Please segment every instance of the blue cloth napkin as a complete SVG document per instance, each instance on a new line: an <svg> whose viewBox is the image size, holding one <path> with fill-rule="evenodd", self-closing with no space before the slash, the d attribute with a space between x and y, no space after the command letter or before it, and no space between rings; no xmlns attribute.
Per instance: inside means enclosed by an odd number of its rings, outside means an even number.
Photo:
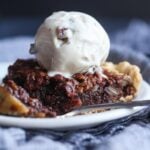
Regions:
<svg viewBox="0 0 150 150"><path fill-rule="evenodd" d="M150 109L145 109L137 113L127 117L102 124L92 128L82 130L70 131L61 131L25 129L12 127L0 127L0 150L87 150L101 150L134 150L132 149L141 150L150 150L150 141L149 143L150 135ZM137 21L132 21L126 29L122 31L119 31L115 34L113 36L111 40L112 41L111 50L108 60L115 62L126 60L136 65L140 66L143 76L146 81L150 83L150 59L145 56L150 54L150 26L144 22L135 20ZM0 62L9 61L13 61L19 57L22 58L27 58L31 57L28 53L29 46L33 41L33 37L15 37L15 38L0 40Z"/></svg>

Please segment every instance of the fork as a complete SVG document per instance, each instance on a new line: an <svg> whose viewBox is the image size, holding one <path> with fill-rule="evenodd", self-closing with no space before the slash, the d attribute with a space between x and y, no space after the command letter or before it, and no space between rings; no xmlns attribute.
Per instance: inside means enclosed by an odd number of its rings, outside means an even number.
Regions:
<svg viewBox="0 0 150 150"><path fill-rule="evenodd" d="M90 113L97 111L101 111L105 109L113 109L128 108L132 108L138 106L138 107L142 106L146 106L150 105L150 100L139 100L135 101L129 102L124 102L110 103L96 104L87 106L83 106L79 108L77 108L73 110L72 111L60 116L57 117L69 117L83 114Z"/></svg>

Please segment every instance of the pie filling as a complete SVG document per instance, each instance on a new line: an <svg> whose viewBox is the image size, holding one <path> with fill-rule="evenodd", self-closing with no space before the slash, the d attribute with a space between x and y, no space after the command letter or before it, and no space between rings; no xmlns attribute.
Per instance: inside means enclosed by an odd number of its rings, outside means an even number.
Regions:
<svg viewBox="0 0 150 150"><path fill-rule="evenodd" d="M91 73L87 72L74 74L71 78L66 78L61 75L56 75L52 77L48 76L47 71L38 64L36 60L32 59L28 60L17 60L13 65L8 67L8 74L3 80L4 84L4 88L12 95L18 99L26 106L30 109L26 115L26 116L35 117L53 117L64 114L70 111L75 108L86 105L97 104L102 103L117 102L123 100L128 101L132 99L128 97L134 97L136 93L136 89L134 86L130 76L127 74L120 74L114 73L104 68L103 71L104 76L103 76L97 72Z"/></svg>

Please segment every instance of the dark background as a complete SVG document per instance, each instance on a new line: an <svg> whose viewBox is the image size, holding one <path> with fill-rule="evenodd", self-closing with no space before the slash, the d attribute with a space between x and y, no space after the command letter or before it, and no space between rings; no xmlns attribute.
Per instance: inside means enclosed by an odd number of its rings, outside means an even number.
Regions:
<svg viewBox="0 0 150 150"><path fill-rule="evenodd" d="M52 12L58 10L77 10L86 12L98 17L100 16L115 17L140 17L145 18L150 16L150 0L0 0L0 13L2 17L5 16L46 16L50 14Z"/></svg>
<svg viewBox="0 0 150 150"><path fill-rule="evenodd" d="M149 20L150 14L150 0L0 0L0 38L4 38L12 36L21 35L34 35L38 27L44 19L46 17L50 15L53 11L64 10L81 11L89 14L97 18L106 29L109 33L119 28L123 28L131 19L140 19Z"/></svg>

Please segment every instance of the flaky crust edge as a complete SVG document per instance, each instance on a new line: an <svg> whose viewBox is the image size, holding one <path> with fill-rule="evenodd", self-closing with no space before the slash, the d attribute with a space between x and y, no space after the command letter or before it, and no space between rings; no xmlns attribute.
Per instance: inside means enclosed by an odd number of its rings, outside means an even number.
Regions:
<svg viewBox="0 0 150 150"><path fill-rule="evenodd" d="M140 71L140 68L138 66L130 64L130 63L126 61L122 61L124 62L121 62L117 64L115 64L111 62L105 62L101 67L104 69L108 70L108 71L113 73L116 74L121 74L128 75L131 79L131 81L136 91L135 95L131 95L124 98L122 98L119 100L125 101L132 100L138 93L141 86L142 80L143 80L142 75Z"/></svg>

